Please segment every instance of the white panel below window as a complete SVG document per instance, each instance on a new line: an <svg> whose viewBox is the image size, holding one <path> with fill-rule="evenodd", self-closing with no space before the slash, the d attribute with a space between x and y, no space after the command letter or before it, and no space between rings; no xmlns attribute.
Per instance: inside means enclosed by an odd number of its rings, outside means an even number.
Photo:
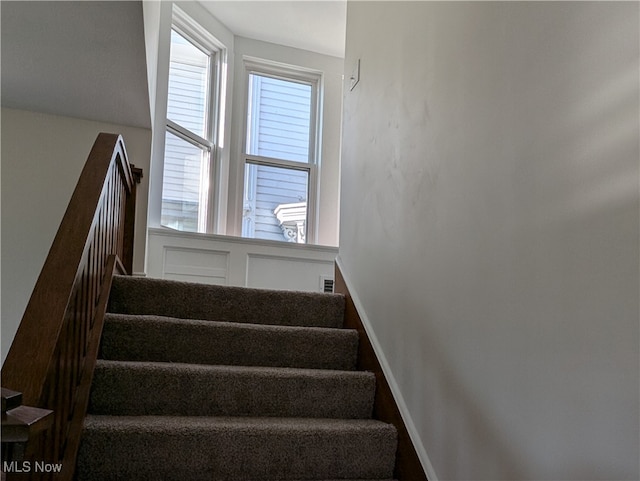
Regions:
<svg viewBox="0 0 640 481"><path fill-rule="evenodd" d="M153 228L148 230L147 264L146 271L149 277L193 282L286 290L297 290L322 293L325 279L334 279L334 263L339 249L333 247L260 240L235 237L182 232L165 228Z"/></svg>
<svg viewBox="0 0 640 481"><path fill-rule="evenodd" d="M226 285L228 272L228 252L200 249L164 247L163 278L191 282L197 282L211 284Z"/></svg>
<svg viewBox="0 0 640 481"><path fill-rule="evenodd" d="M262 288L271 288L276 285L276 289L304 291L320 291L320 279L327 278L333 278L334 263L301 258L288 258L279 256L255 255L249 254L247 262L247 287Z"/></svg>

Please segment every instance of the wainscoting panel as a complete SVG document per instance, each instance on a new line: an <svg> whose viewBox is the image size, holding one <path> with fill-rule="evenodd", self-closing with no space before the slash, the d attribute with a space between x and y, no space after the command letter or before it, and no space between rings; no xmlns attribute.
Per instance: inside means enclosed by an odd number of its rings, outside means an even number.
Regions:
<svg viewBox="0 0 640 481"><path fill-rule="evenodd" d="M163 278L191 282L196 282L221 285L226 285L228 272L229 252L203 249L195 249L183 247L168 247L164 246Z"/></svg>
<svg viewBox="0 0 640 481"><path fill-rule="evenodd" d="M290 258L279 256L273 256L253 254L249 254L247 261L247 274L246 287L267 288L274 284L274 274L277 275L277 284L279 289L310 291L321 291L323 287L323 279L332 278L334 269L334 261L321 261L305 258Z"/></svg>
<svg viewBox="0 0 640 481"><path fill-rule="evenodd" d="M316 292L323 292L325 281L334 279L334 264L338 251L337 247L332 247L250 239L236 237L187 233L161 228L157 229L151 228L148 232L146 275L150 277L212 284Z"/></svg>

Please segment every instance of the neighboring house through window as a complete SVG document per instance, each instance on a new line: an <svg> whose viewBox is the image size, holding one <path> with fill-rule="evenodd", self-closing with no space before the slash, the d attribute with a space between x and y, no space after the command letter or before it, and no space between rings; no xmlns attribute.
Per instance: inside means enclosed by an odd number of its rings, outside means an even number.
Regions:
<svg viewBox="0 0 640 481"><path fill-rule="evenodd" d="M318 88L321 75L317 73L252 59L245 59L247 79L247 105L242 236L247 237L305 243L308 237L313 238L312 226L315 210L317 139Z"/></svg>
<svg viewBox="0 0 640 481"><path fill-rule="evenodd" d="M250 57L244 57L246 114L244 121L233 121L233 128L244 128L243 152L230 161L240 162L244 177L243 192L237 192L229 185L230 197L242 198L242 220L241 235L245 237L301 243L314 242L318 187L319 125L322 72ZM165 145L162 190L161 225L187 232L216 233L216 196L221 189L216 156L217 138L223 123L219 110L220 100L226 94L221 91L223 62L226 47L175 7L171 34Z"/></svg>

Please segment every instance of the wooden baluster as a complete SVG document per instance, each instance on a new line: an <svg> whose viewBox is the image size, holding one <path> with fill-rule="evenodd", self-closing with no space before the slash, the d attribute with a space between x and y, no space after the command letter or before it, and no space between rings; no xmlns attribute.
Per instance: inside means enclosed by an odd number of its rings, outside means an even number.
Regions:
<svg viewBox="0 0 640 481"><path fill-rule="evenodd" d="M80 357L80 333L79 310L79 300L80 292L78 288L78 282L76 282L74 290L75 290L73 298L73 308L70 313L72 322L71 323L71 346L72 350L71 377L71 385L72 387L70 403L70 412L72 411L75 400L75 391L79 378L79 371L81 362Z"/></svg>

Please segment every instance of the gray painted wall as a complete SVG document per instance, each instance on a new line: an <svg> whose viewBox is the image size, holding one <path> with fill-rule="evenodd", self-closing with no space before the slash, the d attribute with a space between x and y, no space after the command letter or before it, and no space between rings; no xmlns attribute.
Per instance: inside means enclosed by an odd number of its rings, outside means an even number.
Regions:
<svg viewBox="0 0 640 481"><path fill-rule="evenodd" d="M1 274L1 356L4 361L56 233L95 139L100 132L120 133L124 139L130 161L143 169L145 176L149 168L151 132L147 129L10 109L2 109L1 148L2 166L1 199L2 203ZM144 178L138 187L134 255L134 272L143 272L146 241L146 221L148 181Z"/></svg>
<svg viewBox="0 0 640 481"><path fill-rule="evenodd" d="M1 5L2 137L2 194L1 357L4 361L40 271L85 162L98 133L103 131L123 134L130 161L143 169L144 177L138 189L134 254L134 272L144 271L151 127L145 56L142 1L110 2L11 2L3 1Z"/></svg>
<svg viewBox="0 0 640 481"><path fill-rule="evenodd" d="M346 72L361 58L361 80L354 90L345 92L341 198L340 257L348 282L358 298L407 409L409 423L418 435L423 459L437 479L567 479L638 479L639 439L639 49L639 3L526 2L522 3L348 2Z"/></svg>

